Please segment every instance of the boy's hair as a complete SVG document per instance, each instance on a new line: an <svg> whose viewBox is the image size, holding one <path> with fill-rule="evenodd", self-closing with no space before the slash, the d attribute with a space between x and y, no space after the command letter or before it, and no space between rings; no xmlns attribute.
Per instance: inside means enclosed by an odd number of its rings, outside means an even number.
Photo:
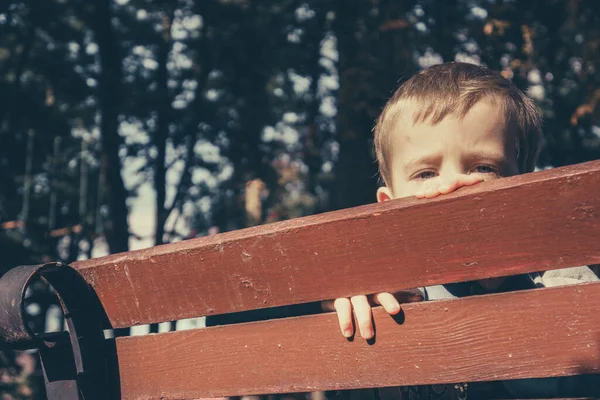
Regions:
<svg viewBox="0 0 600 400"><path fill-rule="evenodd" d="M541 113L532 100L521 92L513 83L498 73L486 67L467 63L451 62L430 67L422 71L401 85L387 103L377 121L374 131L374 143L380 174L386 185L390 187L391 179L392 133L395 129L398 118L407 101L415 101L420 107L413 117L413 124L429 122L434 125L440 122L448 115L457 115L463 118L473 106L482 99L488 99L503 107L506 116L507 130L514 133L519 173L533 172L542 141L542 122Z"/></svg>

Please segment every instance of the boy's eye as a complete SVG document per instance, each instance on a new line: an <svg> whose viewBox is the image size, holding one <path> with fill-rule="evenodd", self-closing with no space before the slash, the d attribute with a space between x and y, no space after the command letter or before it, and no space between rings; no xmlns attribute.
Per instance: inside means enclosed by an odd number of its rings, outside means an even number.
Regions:
<svg viewBox="0 0 600 400"><path fill-rule="evenodd" d="M481 166L477 166L474 170L475 172L483 174L489 174L491 173L496 174L498 173L497 169L491 166L487 165L479 165Z"/></svg>
<svg viewBox="0 0 600 400"><path fill-rule="evenodd" d="M423 171L416 174L414 178L420 180L425 180L434 178L436 175L437 174L433 171Z"/></svg>

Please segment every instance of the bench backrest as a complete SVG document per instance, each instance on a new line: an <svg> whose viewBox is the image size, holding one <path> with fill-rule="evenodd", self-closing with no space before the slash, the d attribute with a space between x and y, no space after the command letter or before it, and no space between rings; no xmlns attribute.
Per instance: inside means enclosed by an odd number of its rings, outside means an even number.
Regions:
<svg viewBox="0 0 600 400"><path fill-rule="evenodd" d="M600 263L600 162L592 162L484 183L431 201L403 199L360 207L74 263L74 267L94 289L106 313L108 329L316 301L350 295L388 291ZM377 338L369 343L361 339L345 340L339 331L334 313L259 322L115 339L120 391L122 399L193 399L202 397L479 381L600 373L600 283L588 284L404 305L400 318L391 318L378 308L374 312Z"/></svg>

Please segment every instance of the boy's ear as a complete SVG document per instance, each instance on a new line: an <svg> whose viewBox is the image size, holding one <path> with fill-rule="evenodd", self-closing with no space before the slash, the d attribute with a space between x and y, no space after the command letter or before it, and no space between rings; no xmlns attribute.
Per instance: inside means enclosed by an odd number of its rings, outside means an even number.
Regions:
<svg viewBox="0 0 600 400"><path fill-rule="evenodd" d="M385 186L381 187L377 190L377 201L380 202L388 201L392 199L393 198L391 190L388 187Z"/></svg>

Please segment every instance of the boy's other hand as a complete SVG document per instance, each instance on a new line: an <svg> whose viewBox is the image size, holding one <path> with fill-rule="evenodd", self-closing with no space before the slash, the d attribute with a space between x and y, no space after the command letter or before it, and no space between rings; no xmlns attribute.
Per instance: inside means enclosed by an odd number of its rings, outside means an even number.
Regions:
<svg viewBox="0 0 600 400"><path fill-rule="evenodd" d="M439 195L448 194L464 186L471 186L483 181L485 181L481 175L461 175L450 181L441 181L438 179L431 179L424 182L422 187L415 193L415 197L420 199L425 198L433 198Z"/></svg>
<svg viewBox="0 0 600 400"><path fill-rule="evenodd" d="M354 336L353 311L356 316L358 327L361 337L367 340L373 338L374 332L371 307L375 305L380 305L391 315L397 315L401 310L400 303L423 301L423 296L418 293L410 291L401 291L393 294L384 292L369 296L361 295L345 298L323 301L322 306L323 311L336 311L341 332L347 338Z"/></svg>

